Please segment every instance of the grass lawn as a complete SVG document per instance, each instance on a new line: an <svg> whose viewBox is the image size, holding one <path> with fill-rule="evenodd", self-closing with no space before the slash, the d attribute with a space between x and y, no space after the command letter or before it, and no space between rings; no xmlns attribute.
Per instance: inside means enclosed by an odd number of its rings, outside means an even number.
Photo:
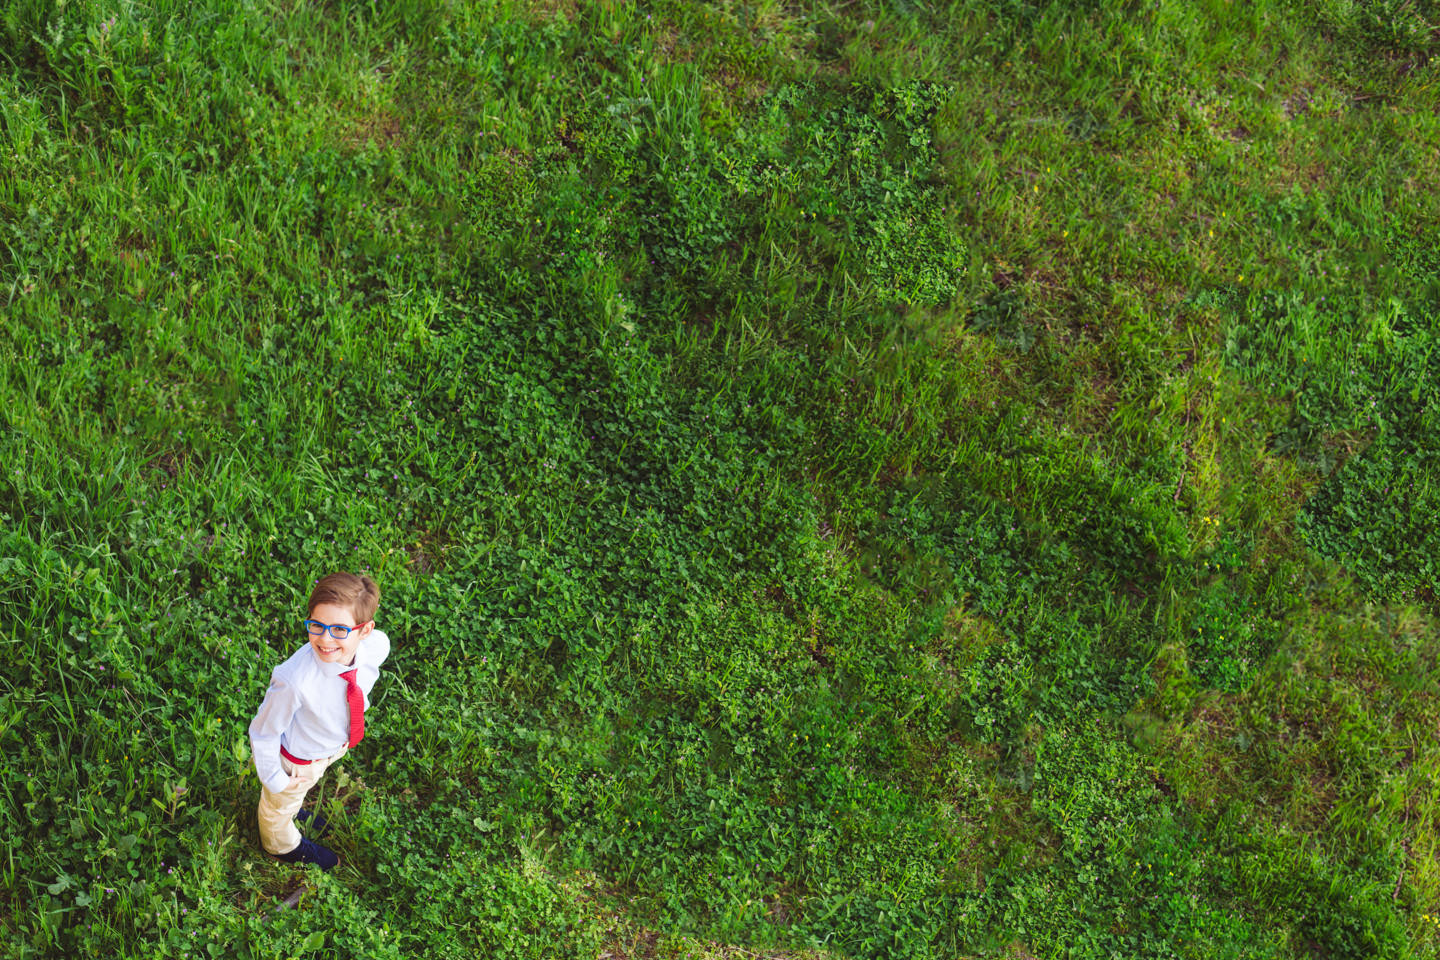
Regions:
<svg viewBox="0 0 1440 960"><path fill-rule="evenodd" d="M0 19L0 956L503 958L1412 958L1440 951L1440 745L1440 193L1440 3L1430 0L816 2L339 2L9 0ZM310 584L337 568L371 573L383 591L377 623L394 641L359 745L312 795L343 864L330 874L278 864L259 850L248 727L274 667L299 645Z"/></svg>

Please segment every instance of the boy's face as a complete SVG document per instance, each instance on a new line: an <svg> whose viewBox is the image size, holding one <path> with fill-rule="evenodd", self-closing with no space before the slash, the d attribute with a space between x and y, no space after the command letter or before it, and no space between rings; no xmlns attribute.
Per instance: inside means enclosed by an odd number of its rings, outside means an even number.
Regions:
<svg viewBox="0 0 1440 960"><path fill-rule="evenodd" d="M373 620L358 629L352 629L345 639L334 638L329 631L324 631L318 636L307 633L307 637L318 658L324 662L348 665L352 662L361 640L371 632L373 625ZM354 627L358 626L353 611L347 607L329 603L322 603L316 605L309 615L310 619L329 625L339 624Z"/></svg>

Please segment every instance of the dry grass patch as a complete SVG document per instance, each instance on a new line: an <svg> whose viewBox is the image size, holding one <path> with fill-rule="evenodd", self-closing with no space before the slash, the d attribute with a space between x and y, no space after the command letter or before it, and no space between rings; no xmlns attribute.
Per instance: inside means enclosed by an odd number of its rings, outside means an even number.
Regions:
<svg viewBox="0 0 1440 960"><path fill-rule="evenodd" d="M353 120L340 137L340 142L349 150L358 150L372 144L383 151L391 150L400 140L403 129L400 120L393 112L383 110L376 113L363 116Z"/></svg>
<svg viewBox="0 0 1440 960"><path fill-rule="evenodd" d="M531 22L543 23L559 19L570 21L577 19L580 13L580 5L574 0L528 0L527 11L530 15L523 18ZM596 6L612 9L617 5L613 0L594 0Z"/></svg>
<svg viewBox="0 0 1440 960"><path fill-rule="evenodd" d="M828 952L763 949L751 949L692 937L663 935L653 930L639 928L614 941L607 943L597 960L695 960L833 960L838 960L837 956Z"/></svg>

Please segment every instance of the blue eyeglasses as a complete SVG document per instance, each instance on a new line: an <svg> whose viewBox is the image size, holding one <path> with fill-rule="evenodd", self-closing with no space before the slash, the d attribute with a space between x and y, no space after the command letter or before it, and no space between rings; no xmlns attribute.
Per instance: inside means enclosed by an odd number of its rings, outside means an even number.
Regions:
<svg viewBox="0 0 1440 960"><path fill-rule="evenodd" d="M318 637L327 632L332 638L344 639L353 631L366 625L369 621L351 626L340 624L325 624L313 619L306 619L302 621L309 635Z"/></svg>

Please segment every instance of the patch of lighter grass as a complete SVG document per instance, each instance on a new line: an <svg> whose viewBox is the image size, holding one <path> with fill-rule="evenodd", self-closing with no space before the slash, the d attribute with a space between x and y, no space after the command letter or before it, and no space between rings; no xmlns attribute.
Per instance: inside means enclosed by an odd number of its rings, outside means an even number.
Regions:
<svg viewBox="0 0 1440 960"><path fill-rule="evenodd" d="M753 949L685 936L659 936L653 943L653 954L631 954L632 957L652 957L665 960L839 960L838 955L826 951ZM625 954L616 954L617 960Z"/></svg>
<svg viewBox="0 0 1440 960"><path fill-rule="evenodd" d="M631 906L636 900L606 883L603 878L591 871L580 871L560 883L565 892L587 906L595 923L603 933L603 942L596 960L747 960L841 960L835 954L825 951L791 948L744 946L677 932L657 929ZM757 906L774 924L783 925L796 905L778 896Z"/></svg>
<svg viewBox="0 0 1440 960"><path fill-rule="evenodd" d="M1159 727L1156 754L1184 804L1210 824L1235 814L1278 835L1296 832L1306 839L1302 846L1342 860L1363 855L1365 844L1385 841L1403 853L1405 881L1425 903L1440 895L1440 875L1431 856L1439 810L1428 793L1440 756L1434 733L1440 723L1440 691L1422 668L1440 656L1440 625L1416 607L1367 604L1347 609L1329 606L1349 594L1323 590L1292 625L1288 641L1250 688L1240 693L1192 695L1179 703L1185 714ZM1168 665L1150 709L1161 713L1159 699L1183 674L1183 664Z"/></svg>
<svg viewBox="0 0 1440 960"><path fill-rule="evenodd" d="M512 6L511 14L517 18L540 24L555 21L574 21L580 16L582 7L576 0L517 0ZM613 11L619 4L608 2L600 4Z"/></svg>

